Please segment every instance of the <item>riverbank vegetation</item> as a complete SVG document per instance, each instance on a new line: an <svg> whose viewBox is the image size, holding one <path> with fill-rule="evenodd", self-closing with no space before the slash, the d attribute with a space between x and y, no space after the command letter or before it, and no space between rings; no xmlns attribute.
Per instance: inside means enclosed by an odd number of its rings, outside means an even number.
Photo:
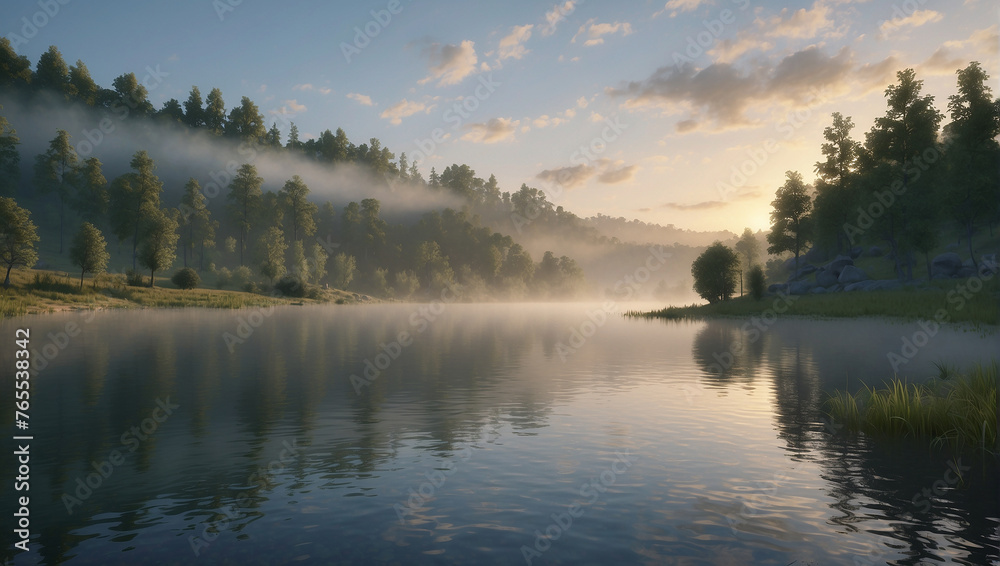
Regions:
<svg viewBox="0 0 1000 566"><path fill-rule="evenodd" d="M947 444L994 453L1000 452L997 435L998 405L998 366L996 362L986 366L975 366L965 374L951 375L944 367L938 377L925 384L911 383L895 378L885 383L884 387L866 386L856 393L837 391L826 402L827 413L835 423L843 425L848 432L884 438L914 438L930 440L934 444Z"/></svg>

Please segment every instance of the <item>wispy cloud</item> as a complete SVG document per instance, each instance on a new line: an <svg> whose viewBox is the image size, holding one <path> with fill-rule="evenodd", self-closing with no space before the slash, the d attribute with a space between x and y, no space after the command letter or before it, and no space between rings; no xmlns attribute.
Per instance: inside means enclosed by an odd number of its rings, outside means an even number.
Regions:
<svg viewBox="0 0 1000 566"><path fill-rule="evenodd" d="M349 93L345 96L349 99L355 100L362 105L367 106L373 106L374 104L370 96L357 93Z"/></svg>
<svg viewBox="0 0 1000 566"><path fill-rule="evenodd" d="M493 118L484 123L472 123L465 126L467 132L460 139L477 143L490 144L505 141L512 140L517 129L520 124L520 120L513 120L509 118Z"/></svg>
<svg viewBox="0 0 1000 566"><path fill-rule="evenodd" d="M631 35L632 31L631 25L626 22L602 23L595 23L597 19L591 19L581 26L570 42L575 43L579 36L585 38L584 45L587 46L599 45L604 43L603 36L621 32L623 36Z"/></svg>
<svg viewBox="0 0 1000 566"><path fill-rule="evenodd" d="M542 36L550 36L555 33L559 23L575 10L576 4L575 0L566 0L568 1L556 5L545 14L545 23L541 30Z"/></svg>
<svg viewBox="0 0 1000 566"><path fill-rule="evenodd" d="M427 58L430 75L417 82L422 85L437 80L437 86L447 86L459 83L476 70L478 61L473 41L466 40L456 45L448 44L430 43L423 45L423 54Z"/></svg>
<svg viewBox="0 0 1000 566"><path fill-rule="evenodd" d="M513 27L510 34L500 40L497 54L500 61L511 58L516 59L521 59L529 52L525 46L532 33L533 25L530 24L526 25Z"/></svg>
<svg viewBox="0 0 1000 566"><path fill-rule="evenodd" d="M404 98L403 100L385 109L380 115L381 118L389 120L392 125L399 125L403 118L411 116L420 112L428 113L436 106L432 104L428 105L427 103L418 101L410 101Z"/></svg>
<svg viewBox="0 0 1000 566"><path fill-rule="evenodd" d="M917 10L907 16L897 17L883 22L879 29L883 37L894 31L901 30L908 28L917 28L930 23L934 23L940 21L943 17L942 13L932 10Z"/></svg>

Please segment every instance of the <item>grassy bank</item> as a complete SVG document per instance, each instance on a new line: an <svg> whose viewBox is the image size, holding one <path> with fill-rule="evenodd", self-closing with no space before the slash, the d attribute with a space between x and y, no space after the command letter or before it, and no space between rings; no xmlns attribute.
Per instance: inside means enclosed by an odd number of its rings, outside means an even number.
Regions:
<svg viewBox="0 0 1000 566"><path fill-rule="evenodd" d="M239 291L202 288L187 290L178 289L166 278L157 278L156 287L124 287L98 284L95 288L93 279L87 278L81 290L78 276L74 277L62 272L43 270L16 270L11 273L12 287L4 291L0 286L0 318L78 309L192 307L233 309L298 303L355 302L353 294L344 291L323 289L317 299L283 298Z"/></svg>
<svg viewBox="0 0 1000 566"><path fill-rule="evenodd" d="M977 366L964 375L952 376L945 374L927 384L912 384L895 378L880 389L866 386L856 394L837 390L827 401L826 410L830 417L851 432L861 432L871 436L895 438L909 437L929 440L935 444L949 444L996 453L1000 451L997 440L997 402L998 368L995 362L987 367Z"/></svg>
<svg viewBox="0 0 1000 566"><path fill-rule="evenodd" d="M780 316L792 315L818 317L854 317L877 316L932 320L942 309L950 322L995 325L1000 324L1000 315L998 311L997 278L984 282L979 292L963 295L958 287L966 281L955 280L935 281L927 288L904 288L899 290L843 292L788 297L788 301L771 296L756 301L746 296L712 304L672 307L650 312L630 311L625 316L673 319L696 319L714 317L746 317L761 314L776 307L776 302L780 308L788 308Z"/></svg>

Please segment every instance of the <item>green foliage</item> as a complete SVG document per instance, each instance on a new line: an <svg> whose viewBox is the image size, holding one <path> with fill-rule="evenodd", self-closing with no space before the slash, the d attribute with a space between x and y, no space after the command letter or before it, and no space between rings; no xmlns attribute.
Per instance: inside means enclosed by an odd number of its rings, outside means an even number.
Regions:
<svg viewBox="0 0 1000 566"><path fill-rule="evenodd" d="M356 261L353 256L349 256L344 253L340 253L334 256L330 269L330 276L332 284L339 289L346 289L353 279L356 271Z"/></svg>
<svg viewBox="0 0 1000 566"><path fill-rule="evenodd" d="M144 279L141 273L130 268L131 269L126 270L126 282L127 286L132 287L139 287L144 285Z"/></svg>
<svg viewBox="0 0 1000 566"><path fill-rule="evenodd" d="M233 276L229 269L224 266L216 271L216 288L222 289L228 286L232 283Z"/></svg>
<svg viewBox="0 0 1000 566"><path fill-rule="evenodd" d="M15 131L4 117L0 115L0 196L15 195L20 174L20 155L17 149L20 141ZM0 44L0 55L2 55L2 44ZM2 76L0 76L0 83L2 83ZM4 37L1 41L7 41Z"/></svg>
<svg viewBox="0 0 1000 566"><path fill-rule="evenodd" d="M811 200L800 173L787 170L785 184L777 190L775 200L771 202L773 209L771 213L772 229L767 238L769 245L767 250L769 254L779 254L785 251L790 251L794 253L797 265L801 249L811 240L811 229L809 213L811 209Z"/></svg>
<svg viewBox="0 0 1000 566"><path fill-rule="evenodd" d="M818 244L840 251L846 247L846 235L843 228L850 220L858 197L856 180L858 157L862 149L859 142L852 139L850 134L855 125L850 117L844 118L840 112L833 112L833 124L825 128L823 134L825 141L820 148L825 160L816 163L815 170L819 178L816 183L816 194L813 213L815 238Z"/></svg>
<svg viewBox="0 0 1000 566"><path fill-rule="evenodd" d="M84 275L89 272L94 274L102 272L106 269L110 256L107 251L107 245L102 233L91 223L85 222L75 236L70 249L70 258L74 265L81 269L80 286L82 290Z"/></svg>
<svg viewBox="0 0 1000 566"><path fill-rule="evenodd" d="M178 288L186 290L194 289L199 285L201 281L200 277L196 271L189 267L183 267L172 276L171 280Z"/></svg>
<svg viewBox="0 0 1000 566"><path fill-rule="evenodd" d="M218 222L211 220L211 214L206 205L206 200L196 179L192 178L185 185L185 191L179 207L180 217L180 234L184 265L187 266L189 253L193 257L195 248L200 249L200 261L204 264L205 247L211 248L215 245L214 238Z"/></svg>
<svg viewBox="0 0 1000 566"><path fill-rule="evenodd" d="M59 250L62 254L63 245L64 210L65 205L72 195L73 188L77 183L77 155L69 140L69 134L64 130L57 130L57 136L50 142L48 150L44 153L37 156L35 167L35 184L41 194L55 193L59 203L60 230L59 235Z"/></svg>
<svg viewBox="0 0 1000 566"><path fill-rule="evenodd" d="M308 286L301 278L289 275L285 275L278 280L274 285L275 290L279 292L282 296L300 298L307 296Z"/></svg>
<svg viewBox="0 0 1000 566"><path fill-rule="evenodd" d="M759 264L752 266L748 272L747 277L748 286L750 294L754 299L759 301L763 296L766 291L766 281L763 269Z"/></svg>
<svg viewBox="0 0 1000 566"><path fill-rule="evenodd" d="M950 443L962 447L974 447L985 452L997 453L999 448L997 440L997 402L998 368L995 362L989 366L976 366L965 375L923 384L908 383L897 378L890 380L883 389L866 386L856 394L838 390L827 400L826 409L835 422L841 423L850 431L885 437L911 437L927 439L936 444Z"/></svg>
<svg viewBox="0 0 1000 566"><path fill-rule="evenodd" d="M405 300L410 298L419 290L420 286L419 280L416 274L408 270L398 272L394 275L393 294L396 298Z"/></svg>
<svg viewBox="0 0 1000 566"><path fill-rule="evenodd" d="M252 219L258 212L261 206L263 194L261 190L263 179L258 175L255 167L248 163L241 166L229 186L230 190L227 196L230 202L229 210L232 218L239 228L239 241L240 265L244 264L244 253Z"/></svg>
<svg viewBox="0 0 1000 566"><path fill-rule="evenodd" d="M314 217L318 209L317 205L308 201L309 190L307 186L298 175L294 175L292 179L287 181L283 187L280 194L282 203L286 210L291 223L292 235L292 240L297 241L302 237L312 236L317 231Z"/></svg>
<svg viewBox="0 0 1000 566"><path fill-rule="evenodd" d="M152 219L156 216L160 206L160 195L163 189L162 183L154 173L155 164L146 151L137 151L130 163L133 171L120 176L113 181L109 188L109 218L112 232L120 242L131 237L133 246L133 268L138 256L138 250L143 234L148 233Z"/></svg>
<svg viewBox="0 0 1000 566"><path fill-rule="evenodd" d="M259 269L260 273L267 278L273 283L274 279L282 276L286 270L284 263L284 259L287 246L284 239L284 235L280 228L272 226L263 234L258 243L258 254L260 258Z"/></svg>
<svg viewBox="0 0 1000 566"><path fill-rule="evenodd" d="M103 224L108 213L109 199L107 180L103 174L101 161L95 157L90 157L77 170L77 191L70 203L71 207L87 221L96 225Z"/></svg>
<svg viewBox="0 0 1000 566"><path fill-rule="evenodd" d="M139 251L138 258L140 264L150 270L150 288L155 285L155 272L169 269L175 260L178 237L177 231L178 223L172 216L161 210L157 210L150 215L143 238L143 243Z"/></svg>
<svg viewBox="0 0 1000 566"><path fill-rule="evenodd" d="M712 303L729 300L735 291L737 283L739 260L735 252L720 242L715 242L693 262L691 271L694 278L694 290L703 298Z"/></svg>
<svg viewBox="0 0 1000 566"><path fill-rule="evenodd" d="M39 260L35 247L39 240L36 227L30 218L30 212L18 206L14 198L0 197L0 263L7 268L4 283L4 288L10 288L10 271L16 267L31 267Z"/></svg>

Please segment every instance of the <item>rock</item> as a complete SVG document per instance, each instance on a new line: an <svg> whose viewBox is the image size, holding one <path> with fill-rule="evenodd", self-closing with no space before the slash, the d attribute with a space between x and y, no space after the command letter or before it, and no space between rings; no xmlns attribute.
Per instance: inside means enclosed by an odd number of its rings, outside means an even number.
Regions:
<svg viewBox="0 0 1000 566"><path fill-rule="evenodd" d="M817 271L817 268L813 265L805 265L798 270L791 278L791 280L797 280Z"/></svg>
<svg viewBox="0 0 1000 566"><path fill-rule="evenodd" d="M782 293L787 292L788 287L788 283L777 283L770 285L767 289L769 293Z"/></svg>
<svg viewBox="0 0 1000 566"><path fill-rule="evenodd" d="M863 248L860 246L854 246L849 251L849 255L851 259L856 259L861 256L863 252Z"/></svg>
<svg viewBox="0 0 1000 566"><path fill-rule="evenodd" d="M839 284L827 288L828 292L840 292L844 290L844 286Z"/></svg>
<svg viewBox="0 0 1000 566"><path fill-rule="evenodd" d="M957 270L953 277L958 278L969 278L976 275L976 271L975 267L971 266L963 266Z"/></svg>
<svg viewBox="0 0 1000 566"><path fill-rule="evenodd" d="M831 271L821 267L816 273L815 279L817 284L822 287L830 287L834 285L838 282L838 277Z"/></svg>
<svg viewBox="0 0 1000 566"><path fill-rule="evenodd" d="M840 255L824 266L828 270L834 273L839 278L841 272L845 266L852 265L854 264L853 259L847 256Z"/></svg>
<svg viewBox="0 0 1000 566"><path fill-rule="evenodd" d="M867 275L864 271L852 265L846 265L842 270L838 278L838 282L844 284L849 284L867 280L869 279Z"/></svg>
<svg viewBox="0 0 1000 566"><path fill-rule="evenodd" d="M893 290L902 288L905 285L900 281L896 279L892 279L888 280L871 280L868 290Z"/></svg>
<svg viewBox="0 0 1000 566"><path fill-rule="evenodd" d="M866 280L864 281L860 281L846 285L844 289L846 292L861 291L866 291L873 290L876 284L876 281L870 280Z"/></svg>
<svg viewBox="0 0 1000 566"><path fill-rule="evenodd" d="M880 257L884 255L884 251L880 247L876 246L871 246L866 254L870 257Z"/></svg>
<svg viewBox="0 0 1000 566"><path fill-rule="evenodd" d="M814 247L800 257L810 263L818 263L827 260L829 256L826 250L814 245Z"/></svg>
<svg viewBox="0 0 1000 566"><path fill-rule="evenodd" d="M808 293L813 286L812 284L806 281L795 281L797 282L790 283L788 287L788 291L790 295L803 295Z"/></svg>
<svg viewBox="0 0 1000 566"><path fill-rule="evenodd" d="M948 252L937 256L932 260L932 278L947 277L951 277L955 275L962 266L962 261L958 254L952 252Z"/></svg>
<svg viewBox="0 0 1000 566"><path fill-rule="evenodd" d="M823 287L816 287L810 290L811 295L812 294L820 294L827 293L827 290Z"/></svg>

